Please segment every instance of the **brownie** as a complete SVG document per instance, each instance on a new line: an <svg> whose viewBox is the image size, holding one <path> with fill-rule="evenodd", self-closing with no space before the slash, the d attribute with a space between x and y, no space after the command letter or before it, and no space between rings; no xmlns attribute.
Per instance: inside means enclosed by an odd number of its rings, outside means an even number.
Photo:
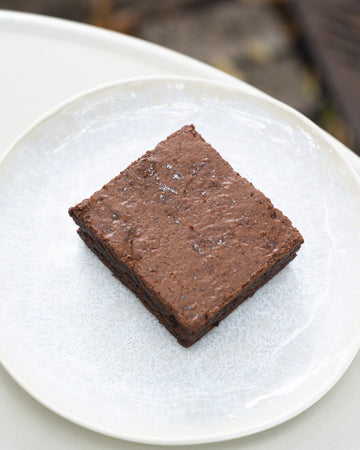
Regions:
<svg viewBox="0 0 360 450"><path fill-rule="evenodd" d="M182 128L157 145L155 149L146 153L88 199L69 209L69 213L79 227L78 233L87 245L124 285L130 289L184 347L189 347L215 326L294 258L303 241L301 234L281 212L272 205L271 201L248 181L233 170L220 154L198 134L192 124Z"/></svg>

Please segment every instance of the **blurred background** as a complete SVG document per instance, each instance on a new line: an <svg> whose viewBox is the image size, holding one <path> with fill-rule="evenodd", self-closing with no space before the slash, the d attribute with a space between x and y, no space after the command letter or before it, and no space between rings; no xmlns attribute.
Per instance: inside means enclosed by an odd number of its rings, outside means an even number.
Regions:
<svg viewBox="0 0 360 450"><path fill-rule="evenodd" d="M247 82L300 111L351 148L360 154L360 0L0 0L0 8L37 13L91 24L135 36L170 48L203 61Z"/></svg>

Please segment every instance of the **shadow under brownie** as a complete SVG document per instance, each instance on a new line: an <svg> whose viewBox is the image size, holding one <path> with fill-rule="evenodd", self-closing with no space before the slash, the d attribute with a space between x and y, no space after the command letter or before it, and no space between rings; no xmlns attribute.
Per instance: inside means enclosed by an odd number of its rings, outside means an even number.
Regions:
<svg viewBox="0 0 360 450"><path fill-rule="evenodd" d="M174 133L140 158L88 199L68 210L79 227L79 235L93 252L106 264L117 278L134 293L183 346L189 347L215 326L294 258L303 241L301 234L281 212L273 206L270 200L239 174L189 125Z"/></svg>

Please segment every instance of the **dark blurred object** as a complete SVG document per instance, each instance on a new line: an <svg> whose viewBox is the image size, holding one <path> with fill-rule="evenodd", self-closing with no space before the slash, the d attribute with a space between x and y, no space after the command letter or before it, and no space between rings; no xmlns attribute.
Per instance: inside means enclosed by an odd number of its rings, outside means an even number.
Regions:
<svg viewBox="0 0 360 450"><path fill-rule="evenodd" d="M317 68L325 86L333 98L349 127L348 134L348 139L359 155L360 153L360 0L293 0L291 6L308 50Z"/></svg>
<svg viewBox="0 0 360 450"><path fill-rule="evenodd" d="M168 4L168 9L161 14L149 16L138 24L135 34L144 39L173 49L203 61L246 81L278 99L292 106L310 117L314 117L319 99L316 85L312 81L311 74L293 45L293 40L278 12L269 1L197 0L182 2L171 0Z"/></svg>
<svg viewBox="0 0 360 450"><path fill-rule="evenodd" d="M154 19L160 22L165 17L173 14L174 11L185 10L188 8L196 8L199 6L215 2L220 0L87 0L92 8L92 13L88 19L89 23L98 26L107 28L128 34L137 35L138 27L145 22Z"/></svg>
<svg viewBox="0 0 360 450"><path fill-rule="evenodd" d="M53 16L61 18L65 18L70 20L83 21L87 18L90 12L90 4L89 0L0 0L0 8L5 9L29 12Z"/></svg>

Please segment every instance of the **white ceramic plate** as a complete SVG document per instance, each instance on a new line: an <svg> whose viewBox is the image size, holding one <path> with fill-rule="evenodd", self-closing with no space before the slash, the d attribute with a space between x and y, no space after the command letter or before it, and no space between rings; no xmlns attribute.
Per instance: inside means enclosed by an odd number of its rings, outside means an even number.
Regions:
<svg viewBox="0 0 360 450"><path fill-rule="evenodd" d="M112 85L89 93L72 101L39 123L14 145L0 166L0 263L2 272L0 308L0 355L2 363L22 386L44 404L70 420L106 434L140 442L171 444L207 442L247 435L281 423L309 407L334 385L350 363L359 347L360 333L359 269L360 265L360 189L355 173L322 136L318 129L299 114L274 101L260 99L233 87L194 79L147 79ZM118 282L77 236L76 227L67 214L68 207L89 196L134 160L178 128L193 122L199 132L241 173L272 199L274 204L292 219L305 238L305 243L294 261L191 349L183 349L132 294Z"/></svg>

